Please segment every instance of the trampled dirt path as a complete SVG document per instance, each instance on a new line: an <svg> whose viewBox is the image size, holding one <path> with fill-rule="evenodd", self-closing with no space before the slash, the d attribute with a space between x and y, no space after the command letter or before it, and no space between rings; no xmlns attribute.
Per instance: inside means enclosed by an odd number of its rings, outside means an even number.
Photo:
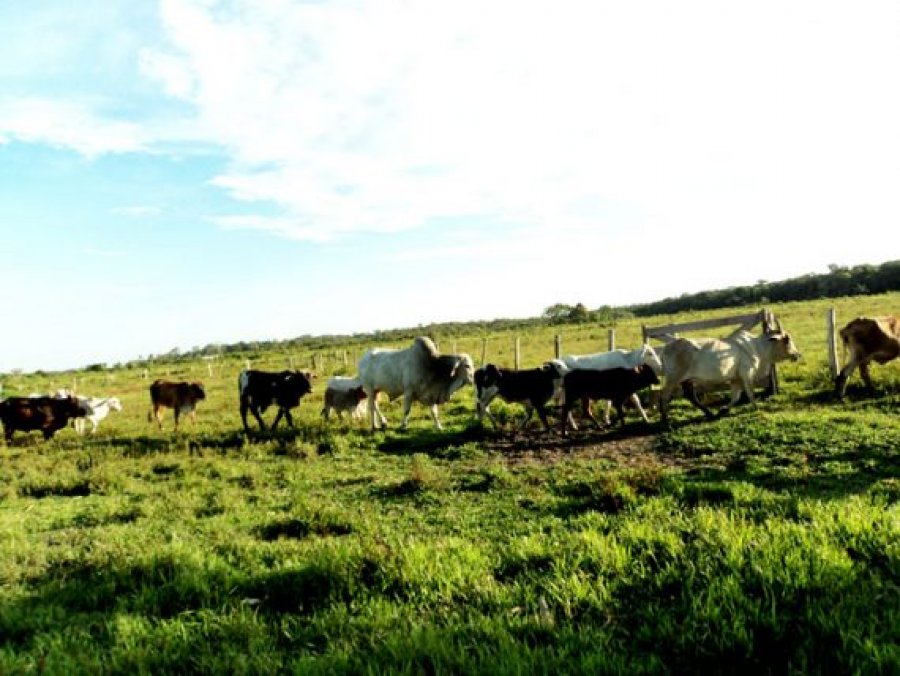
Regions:
<svg viewBox="0 0 900 676"><path fill-rule="evenodd" d="M483 442L486 449L496 452L506 458L509 463L540 462L557 462L575 459L608 459L623 467L668 469L685 468L690 464L690 459L664 453L657 448L657 436L654 431L643 428L631 429L629 425L623 431L601 432L591 429L570 432L568 437L563 437L555 430L549 433L532 429L524 433L499 433L486 437Z"/></svg>

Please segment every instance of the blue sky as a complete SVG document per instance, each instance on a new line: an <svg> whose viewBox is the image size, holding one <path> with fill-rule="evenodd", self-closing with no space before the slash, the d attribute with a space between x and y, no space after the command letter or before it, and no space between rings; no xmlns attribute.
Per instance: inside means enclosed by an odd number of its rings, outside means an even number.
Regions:
<svg viewBox="0 0 900 676"><path fill-rule="evenodd" d="M5 284L0 292L5 325L0 335L0 371L70 368L211 343L390 328L434 321L537 315L550 303L627 304L693 291L826 270L827 264L877 263L900 257L900 124L900 7L894 2L645 2L461 0L449 3L240 0L82 0L0 4L0 236Z"/></svg>

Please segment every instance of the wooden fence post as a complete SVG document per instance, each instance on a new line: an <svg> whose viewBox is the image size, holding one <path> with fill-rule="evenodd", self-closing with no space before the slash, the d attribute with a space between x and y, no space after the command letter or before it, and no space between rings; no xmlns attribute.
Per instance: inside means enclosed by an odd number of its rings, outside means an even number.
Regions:
<svg viewBox="0 0 900 676"><path fill-rule="evenodd" d="M521 368L520 338L518 335L515 339L514 348L514 359L515 369L518 370Z"/></svg>
<svg viewBox="0 0 900 676"><path fill-rule="evenodd" d="M836 325L836 311L834 307L831 307L826 314L827 336L827 349L829 362L832 378L836 378L840 371L840 363L838 359L836 335L835 331Z"/></svg>
<svg viewBox="0 0 900 676"><path fill-rule="evenodd" d="M561 335L557 334L555 337L555 358L561 358L562 348L562 342Z"/></svg>
<svg viewBox="0 0 900 676"><path fill-rule="evenodd" d="M608 331L608 350L612 351L616 349L616 334L614 328L610 328Z"/></svg>

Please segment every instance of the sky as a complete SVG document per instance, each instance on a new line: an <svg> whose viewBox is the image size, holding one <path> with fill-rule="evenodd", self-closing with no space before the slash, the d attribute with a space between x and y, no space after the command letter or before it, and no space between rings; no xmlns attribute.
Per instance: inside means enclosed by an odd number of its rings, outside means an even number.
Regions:
<svg viewBox="0 0 900 676"><path fill-rule="evenodd" d="M556 302L622 306L702 290L826 271L828 264L878 263L900 257L900 3L761 0L755 2L554 0L359 1L319 0L45 0L0 3L0 303L0 372L67 369L219 343L406 327L432 322L534 316Z"/></svg>

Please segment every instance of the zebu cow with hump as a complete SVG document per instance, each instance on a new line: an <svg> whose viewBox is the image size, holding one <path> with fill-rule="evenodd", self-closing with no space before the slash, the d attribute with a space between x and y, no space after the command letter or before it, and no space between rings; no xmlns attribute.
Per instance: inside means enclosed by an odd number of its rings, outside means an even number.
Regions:
<svg viewBox="0 0 900 676"><path fill-rule="evenodd" d="M441 355L429 337L417 337L410 347L402 349L375 348L366 352L359 361L359 379L368 398L368 411L372 430L386 425L386 419L378 407L376 397L379 392L384 392L391 400L403 395L403 428L407 428L412 402L416 401L430 407L432 418L437 429L442 429L438 414L438 405L447 402L453 393L465 385L473 383L474 367L471 357L466 354Z"/></svg>
<svg viewBox="0 0 900 676"><path fill-rule="evenodd" d="M740 400L742 392L754 406L753 385L761 374L769 373L773 364L787 359L796 360L801 356L791 336L779 329L756 336L745 330L736 331L724 339L697 339L679 338L667 344L661 352L665 381L660 394L659 407L663 423L667 423L668 403L675 390L680 387L687 398L709 418L716 417L699 399L695 387L714 387L725 384L731 385L731 403L719 410L719 415L723 415Z"/></svg>
<svg viewBox="0 0 900 676"><path fill-rule="evenodd" d="M564 356L561 360L569 370L579 369L599 371L615 368L632 369L646 364L658 375L662 373L663 367L660 358L652 346L645 343L641 347L631 350L620 349L588 355L574 355ZM629 399L641 415L644 421L650 423L647 415L640 402L638 395L634 392ZM604 419L606 425L610 425L610 413L613 402L607 401Z"/></svg>
<svg viewBox="0 0 900 676"><path fill-rule="evenodd" d="M849 354L849 360L836 378L835 389L837 396L843 398L848 381L854 370L859 367L860 374L868 390L874 390L869 371L869 364L873 361L879 364L884 364L900 356L900 316L882 316L880 317L857 317L840 330L839 334L845 348Z"/></svg>

